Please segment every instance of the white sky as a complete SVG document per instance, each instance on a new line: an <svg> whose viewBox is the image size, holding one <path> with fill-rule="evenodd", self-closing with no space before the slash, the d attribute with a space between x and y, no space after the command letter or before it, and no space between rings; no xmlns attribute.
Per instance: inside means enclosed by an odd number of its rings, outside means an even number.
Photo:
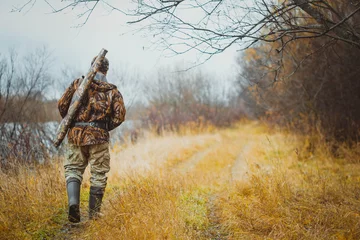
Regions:
<svg viewBox="0 0 360 240"><path fill-rule="evenodd" d="M19 6L28 0L0 0L0 53L8 51L9 48L16 48L20 53L24 53L37 47L47 46L55 58L54 71L56 72L67 65L73 65L75 68L85 72L87 71L91 60L97 54L101 48L105 48L110 52L106 55L110 62L110 68L124 65L136 70L138 74L143 75L151 82L151 76L155 76L158 69L168 66L170 67L176 64L191 64L195 61L196 53L192 52L188 54L169 58L164 57L160 51L151 50L148 48L152 36L145 37L140 34L136 35L131 34L121 35L129 30L125 23L126 19L119 13L113 12L109 15L100 5L86 24L86 25L80 28L74 27L83 22L77 18L75 12L68 11L65 13L52 14L50 8L45 4L43 0L38 0L35 6L29 12L11 13L13 6ZM235 75L236 71L235 59L238 54L234 48L230 48L223 53L213 57L200 68L217 77L222 80L227 80Z"/></svg>

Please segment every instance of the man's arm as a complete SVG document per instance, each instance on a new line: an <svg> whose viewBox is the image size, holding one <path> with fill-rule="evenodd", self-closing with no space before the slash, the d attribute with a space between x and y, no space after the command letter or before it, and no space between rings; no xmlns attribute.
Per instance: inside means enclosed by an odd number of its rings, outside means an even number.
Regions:
<svg viewBox="0 0 360 240"><path fill-rule="evenodd" d="M114 129L120 125L125 119L126 111L122 95L121 94L117 89L113 89L115 90L112 90L114 94L112 100L112 116L110 117L109 126L109 131Z"/></svg>
<svg viewBox="0 0 360 240"><path fill-rule="evenodd" d="M63 119L66 115L69 107L70 106L73 95L76 90L76 87L75 87L79 80L80 79L75 79L66 90L58 102L58 108L61 116Z"/></svg>

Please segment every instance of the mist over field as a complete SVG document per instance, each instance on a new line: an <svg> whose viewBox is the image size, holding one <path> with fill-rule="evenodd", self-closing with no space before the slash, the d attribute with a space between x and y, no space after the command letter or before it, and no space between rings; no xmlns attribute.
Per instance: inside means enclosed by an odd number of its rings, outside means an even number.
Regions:
<svg viewBox="0 0 360 240"><path fill-rule="evenodd" d="M358 60L360 56L360 3L328 0L310 1L306 0L278 1L243 0L198 1L188 0L151 1L79 0L66 1L16 0L0 2L0 239L360 239L360 160L359 155L360 89ZM90 169L86 169L81 186L80 204L81 222L75 224L68 222L68 207L64 166L68 150L67 139L57 148L53 145L61 119L57 101L74 80L88 75L92 60L104 47L110 64L107 79L121 92L126 110L125 122L110 132L110 169L100 219L90 220L88 214L88 196L90 192Z"/></svg>

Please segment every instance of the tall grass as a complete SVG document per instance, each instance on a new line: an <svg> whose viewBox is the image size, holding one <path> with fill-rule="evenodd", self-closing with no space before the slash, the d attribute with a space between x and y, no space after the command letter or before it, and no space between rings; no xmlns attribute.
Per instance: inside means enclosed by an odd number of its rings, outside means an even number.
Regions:
<svg viewBox="0 0 360 240"><path fill-rule="evenodd" d="M164 134L160 136L149 136L133 145L129 144L125 147L115 146L112 153L111 170L102 210L105 216L95 221L88 221L78 227L76 231L62 232L66 223L66 196L61 163L29 169L20 166L17 174L0 174L1 181L0 198L1 196L0 239L43 239L62 238L85 239L360 239L360 165L353 150L344 148L337 158L328 154L329 150L318 142L310 151L308 138L313 136L302 137L269 129L257 123L242 123L235 127L210 133ZM82 191L82 213L86 212L89 173L85 175ZM238 167L245 168L240 171L236 171ZM235 178L233 174L243 174Z"/></svg>
<svg viewBox="0 0 360 240"><path fill-rule="evenodd" d="M258 141L258 145L249 156L252 170L248 182L233 185L221 193L221 197L217 201L220 211L221 224L230 239L360 239L360 164L353 164L351 160L338 159L330 155L326 145L318 144L315 151L311 153L298 151L306 151L308 144L307 138L299 137L278 133L267 137L265 142Z"/></svg>
<svg viewBox="0 0 360 240"><path fill-rule="evenodd" d="M61 165L56 164L46 166L36 165L29 167L18 166L16 173L0 173L0 239L39 239L50 238L55 235L59 227L59 223L63 222L66 217L65 206L66 202L65 185Z"/></svg>

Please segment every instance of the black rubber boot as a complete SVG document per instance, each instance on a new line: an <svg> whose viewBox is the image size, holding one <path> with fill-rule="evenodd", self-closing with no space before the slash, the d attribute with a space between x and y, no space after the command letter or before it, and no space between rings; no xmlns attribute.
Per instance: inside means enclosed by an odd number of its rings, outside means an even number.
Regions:
<svg viewBox="0 0 360 240"><path fill-rule="evenodd" d="M99 217L102 201L104 194L105 188L101 187L90 186L89 205L89 219L95 219Z"/></svg>
<svg viewBox="0 0 360 240"><path fill-rule="evenodd" d="M73 223L77 223L80 222L80 206L79 208L80 200L80 187L81 183L81 181L75 178L71 178L67 180L67 184L68 204L69 209L68 214L68 220Z"/></svg>

